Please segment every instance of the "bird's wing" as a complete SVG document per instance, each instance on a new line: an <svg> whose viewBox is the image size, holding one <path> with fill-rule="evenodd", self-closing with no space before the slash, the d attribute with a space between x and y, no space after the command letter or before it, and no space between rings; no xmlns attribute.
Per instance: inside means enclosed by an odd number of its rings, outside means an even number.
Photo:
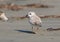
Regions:
<svg viewBox="0 0 60 42"><path fill-rule="evenodd" d="M34 17L30 18L30 22L29 20L30 24L40 26L41 28L42 24L41 26L42 23L40 17L36 16L32 16Z"/></svg>

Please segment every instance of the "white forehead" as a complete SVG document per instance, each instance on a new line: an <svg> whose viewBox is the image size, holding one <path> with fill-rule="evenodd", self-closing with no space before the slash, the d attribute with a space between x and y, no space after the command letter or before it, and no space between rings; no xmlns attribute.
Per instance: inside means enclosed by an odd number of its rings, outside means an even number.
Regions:
<svg viewBox="0 0 60 42"><path fill-rule="evenodd" d="M28 16L29 14L34 15L35 15L35 12L28 12Z"/></svg>

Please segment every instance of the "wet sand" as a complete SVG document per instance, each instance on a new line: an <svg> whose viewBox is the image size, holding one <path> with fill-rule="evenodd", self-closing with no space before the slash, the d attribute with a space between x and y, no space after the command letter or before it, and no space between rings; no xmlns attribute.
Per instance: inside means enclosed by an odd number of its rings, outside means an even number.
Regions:
<svg viewBox="0 0 60 42"><path fill-rule="evenodd" d="M0 42L57 42L58 41L59 42L60 40L60 30L58 31L59 30L55 31L48 31L45 29L44 28L44 27L41 27L41 29L37 34L33 34L31 31L31 27L27 20L28 19L25 19L17 21L15 20L6 22L0 21ZM44 19L43 18L43 20L44 20ZM45 22L45 24L46 24L46 23ZM45 28L46 28L47 27L45 27Z"/></svg>

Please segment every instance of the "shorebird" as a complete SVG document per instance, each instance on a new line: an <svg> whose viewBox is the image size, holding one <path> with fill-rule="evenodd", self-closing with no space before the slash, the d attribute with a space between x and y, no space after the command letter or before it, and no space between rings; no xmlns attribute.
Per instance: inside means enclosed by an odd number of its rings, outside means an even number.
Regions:
<svg viewBox="0 0 60 42"><path fill-rule="evenodd" d="M5 14L4 12L0 11L0 19L4 20L5 21L9 20L8 19Z"/></svg>
<svg viewBox="0 0 60 42"><path fill-rule="evenodd" d="M29 13L25 16L28 17L29 21L29 23L30 23L32 27L32 31L35 33L37 33L37 32L39 29L39 27L42 27L42 22L40 17L35 14L37 13L33 12L29 11L31 12L27 12Z"/></svg>

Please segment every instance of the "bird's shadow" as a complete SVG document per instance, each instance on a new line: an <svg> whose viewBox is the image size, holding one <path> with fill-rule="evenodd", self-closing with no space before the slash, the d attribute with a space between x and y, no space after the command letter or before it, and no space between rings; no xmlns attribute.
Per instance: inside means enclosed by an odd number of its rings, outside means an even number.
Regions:
<svg viewBox="0 0 60 42"><path fill-rule="evenodd" d="M24 33L35 34L37 34L35 32L24 30L14 30L16 31Z"/></svg>

